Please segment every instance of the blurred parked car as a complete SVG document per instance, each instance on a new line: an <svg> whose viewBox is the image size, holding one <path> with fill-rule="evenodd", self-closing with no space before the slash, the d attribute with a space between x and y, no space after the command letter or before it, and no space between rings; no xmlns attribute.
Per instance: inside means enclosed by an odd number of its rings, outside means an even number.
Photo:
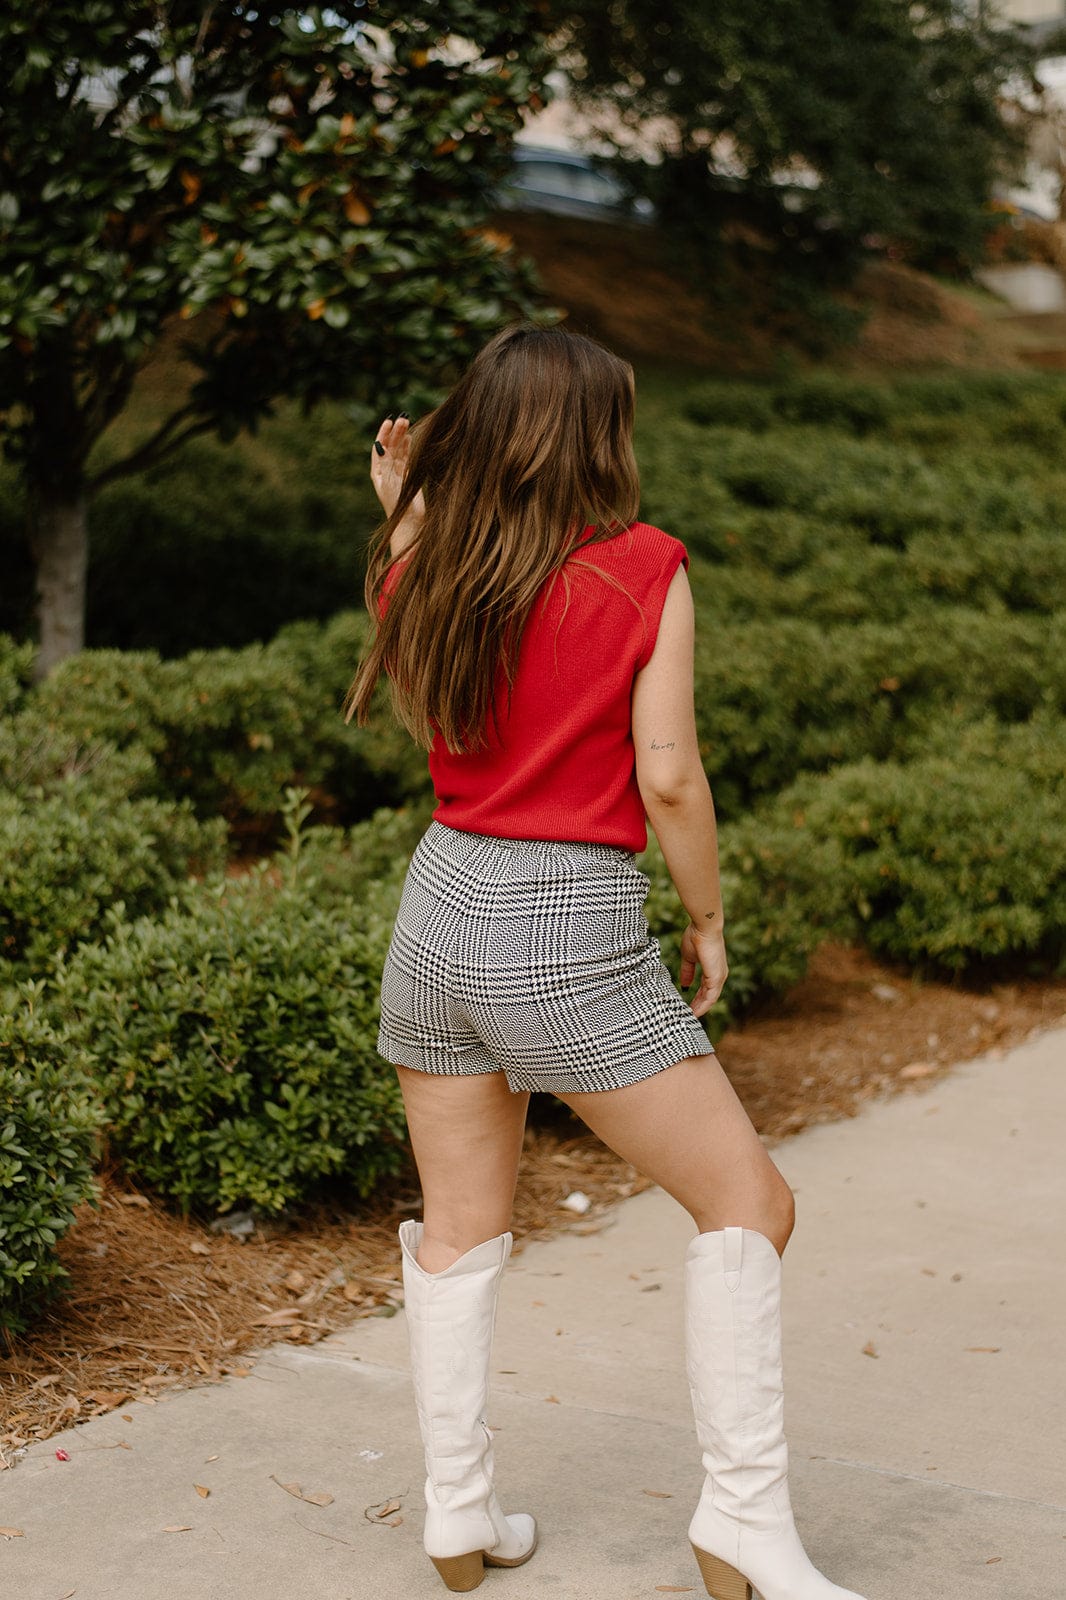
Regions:
<svg viewBox="0 0 1066 1600"><path fill-rule="evenodd" d="M589 217L646 224L655 221L655 208L650 200L632 197L619 180L585 155L545 146L521 144L515 146L513 173L498 192L498 203L505 209L538 211L576 217Z"/></svg>

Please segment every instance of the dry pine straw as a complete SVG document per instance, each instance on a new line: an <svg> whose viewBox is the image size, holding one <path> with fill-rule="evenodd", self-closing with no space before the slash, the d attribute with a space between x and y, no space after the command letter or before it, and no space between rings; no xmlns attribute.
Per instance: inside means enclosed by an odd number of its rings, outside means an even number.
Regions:
<svg viewBox="0 0 1066 1600"><path fill-rule="evenodd" d="M26 1338L0 1344L0 1470L15 1464L26 1446L77 1422L125 1406L154 1403L168 1390L248 1374L255 1355L277 1340L309 1344L365 1315L391 1315L401 1300L397 1223L421 1208L413 1167L357 1210L321 1203L259 1225L246 1242L174 1216L113 1167L101 1174L99 1210L84 1204L58 1249L70 1277L64 1297L46 1310ZM855 1115L865 1100L890 1092L920 1092L961 1060L1005 1047L1066 1018L1066 983L1023 981L979 994L898 975L857 951L827 945L814 959L808 977L777 1006L729 1033L719 1047L720 1060L769 1146L809 1124ZM537 1096L526 1138L512 1224L516 1243L564 1230L597 1231L604 1211L649 1185L549 1096ZM582 1217L558 1205L571 1190L582 1190L593 1204Z"/></svg>

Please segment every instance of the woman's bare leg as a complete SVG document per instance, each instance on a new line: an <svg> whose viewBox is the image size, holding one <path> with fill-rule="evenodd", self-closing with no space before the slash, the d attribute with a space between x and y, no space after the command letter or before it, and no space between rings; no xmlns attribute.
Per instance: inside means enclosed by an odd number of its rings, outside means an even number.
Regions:
<svg viewBox="0 0 1066 1600"><path fill-rule="evenodd" d="M396 1065L409 1131L423 1194L423 1236L416 1260L429 1273L441 1272L474 1246L509 1230L530 1094L510 1091L504 1071L463 1075L436 1074Z"/></svg>
<svg viewBox="0 0 1066 1600"><path fill-rule="evenodd" d="M605 1144L667 1192L689 1212L701 1233L731 1226L747 1227L765 1235L782 1254L796 1219L792 1191L769 1156L715 1055L688 1058L633 1084L610 1090L557 1094Z"/></svg>

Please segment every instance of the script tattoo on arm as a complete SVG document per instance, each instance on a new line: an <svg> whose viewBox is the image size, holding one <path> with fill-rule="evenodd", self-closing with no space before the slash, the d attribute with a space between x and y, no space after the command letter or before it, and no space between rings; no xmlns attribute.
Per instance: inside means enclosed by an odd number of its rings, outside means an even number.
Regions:
<svg viewBox="0 0 1066 1600"><path fill-rule="evenodd" d="M672 750L676 747L674 742L662 743L658 743L653 739L649 747L654 750Z"/></svg>

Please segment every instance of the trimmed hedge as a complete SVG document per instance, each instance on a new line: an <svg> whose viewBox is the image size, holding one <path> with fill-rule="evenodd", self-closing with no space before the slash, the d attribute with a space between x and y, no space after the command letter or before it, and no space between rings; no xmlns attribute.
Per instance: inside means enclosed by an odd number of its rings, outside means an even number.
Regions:
<svg viewBox="0 0 1066 1600"><path fill-rule="evenodd" d="M219 870L225 861L225 828L220 821L200 822L189 809L154 800L120 800L73 781L67 791L26 797L0 792L0 977L17 973L30 976L48 973L67 948L100 936L109 907L123 901L130 917L160 910L193 871Z"/></svg>
<svg viewBox="0 0 1066 1600"><path fill-rule="evenodd" d="M758 799L782 788L803 771L816 771L867 756L882 760L905 758L946 719L972 721L990 713L1005 724L1023 721L1042 709L1066 712L1066 610L1050 619L982 615L959 607L930 618L915 615L896 626L867 623L829 629L797 618L703 629L696 644L696 707L702 755L723 816L736 817Z"/></svg>
<svg viewBox="0 0 1066 1600"><path fill-rule="evenodd" d="M29 984L0 1013L0 1327L18 1334L26 1329L32 1312L56 1296L68 1276L55 1255L55 1244L70 1225L78 1204L98 1200L93 1171L103 1114L89 1073L86 1054L43 1017L38 988Z"/></svg>
<svg viewBox="0 0 1066 1600"><path fill-rule="evenodd" d="M762 816L783 846L782 869L808 882L812 867L823 876L830 901L846 903L852 926L874 952L930 972L969 977L1024 966L1034 971L1061 971L1066 963L1066 722L1048 718L1009 729L989 722L960 731L953 750L943 729L931 749L907 763L863 761L819 777L806 777L779 795Z"/></svg>
<svg viewBox="0 0 1066 1600"><path fill-rule="evenodd" d="M390 929L388 897L340 898L321 905L314 875L289 875L279 888L262 868L243 880L197 891L158 918L126 921L114 914L103 940L79 948L57 977L56 1000L80 1048L95 1056L98 1084L108 1112L110 1145L128 1170L188 1211L223 1211L246 1203L272 1214L312 1193L326 1180L340 1180L362 1197L404 1161L402 1100L394 1072L375 1054L379 982Z"/></svg>
<svg viewBox="0 0 1066 1600"><path fill-rule="evenodd" d="M284 787L297 783L316 789L322 808L342 821L355 821L387 802L397 804L428 787L425 756L383 718L367 729L344 725L340 708L361 646L366 615L346 612L325 625L295 624L268 645L253 645L241 651L196 652L178 661L163 661L152 652L86 651L62 663L37 690L16 724L15 736L25 741L44 730L60 747L90 748L103 743L148 758L154 768L149 790L158 796L189 801L201 817L223 816L234 830L258 829L263 843L276 831Z"/></svg>

